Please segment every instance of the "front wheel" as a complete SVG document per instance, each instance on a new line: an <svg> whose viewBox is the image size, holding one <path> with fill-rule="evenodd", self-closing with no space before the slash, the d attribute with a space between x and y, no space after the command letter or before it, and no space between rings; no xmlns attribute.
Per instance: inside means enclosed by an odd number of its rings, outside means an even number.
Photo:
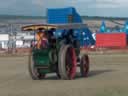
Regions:
<svg viewBox="0 0 128 96"><path fill-rule="evenodd" d="M59 67L59 72L61 79L69 80L70 79L74 79L74 78L76 74L76 70L77 64L76 66L77 61L76 63L76 58L75 49L70 45L65 45L61 47L59 54L59 62L58 69Z"/></svg>
<svg viewBox="0 0 128 96"><path fill-rule="evenodd" d="M33 80L37 80L44 79L45 78L45 74L40 74L38 69L35 67L35 63L33 59L34 59L33 56L30 55L29 58L29 63L28 68L30 75Z"/></svg>
<svg viewBox="0 0 128 96"><path fill-rule="evenodd" d="M89 72L89 58L87 54L86 54L82 56L81 59L80 64L80 68L81 76L83 77L87 77L87 76Z"/></svg>

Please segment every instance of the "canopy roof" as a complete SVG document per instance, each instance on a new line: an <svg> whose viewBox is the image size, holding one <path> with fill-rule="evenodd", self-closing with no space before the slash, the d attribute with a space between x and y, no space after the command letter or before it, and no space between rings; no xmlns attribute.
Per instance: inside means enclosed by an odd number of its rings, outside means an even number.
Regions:
<svg viewBox="0 0 128 96"><path fill-rule="evenodd" d="M59 30L64 29L66 30L71 29L84 29L88 26L86 24L80 23L71 23L67 24L42 24L34 25L30 25L22 27L22 31L34 31L42 29L47 30L54 29L58 30L61 29Z"/></svg>

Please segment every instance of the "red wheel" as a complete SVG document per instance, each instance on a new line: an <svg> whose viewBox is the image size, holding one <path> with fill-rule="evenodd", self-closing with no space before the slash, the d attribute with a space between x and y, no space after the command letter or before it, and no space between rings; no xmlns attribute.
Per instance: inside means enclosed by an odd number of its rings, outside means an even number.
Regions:
<svg viewBox="0 0 128 96"><path fill-rule="evenodd" d="M86 77L88 75L89 69L89 59L88 55L83 55L81 59L80 66L81 75L82 77Z"/></svg>
<svg viewBox="0 0 128 96"><path fill-rule="evenodd" d="M75 77L76 73L76 65L77 61L76 63L76 57L74 48L71 48L67 51L66 56L66 70L69 78L72 79Z"/></svg>
<svg viewBox="0 0 128 96"><path fill-rule="evenodd" d="M73 48L69 45L67 45L63 47L63 50L60 50L59 57L59 71L61 79L74 79L74 78L76 74L76 66L77 68L76 62L77 64L76 60L76 56L74 48Z"/></svg>

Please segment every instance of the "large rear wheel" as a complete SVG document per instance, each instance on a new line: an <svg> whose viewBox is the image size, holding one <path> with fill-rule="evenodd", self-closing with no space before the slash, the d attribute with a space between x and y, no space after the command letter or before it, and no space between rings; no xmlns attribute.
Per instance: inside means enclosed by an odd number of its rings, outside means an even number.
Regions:
<svg viewBox="0 0 128 96"><path fill-rule="evenodd" d="M40 70L35 67L35 63L33 59L33 56L31 54L29 57L29 63L28 67L30 75L33 80L37 80L44 79L45 78L45 74L40 74L39 71Z"/></svg>
<svg viewBox="0 0 128 96"><path fill-rule="evenodd" d="M66 79L66 80L70 79L74 79L74 78L76 74L76 70L77 64L76 66L77 61L76 63L76 58L75 49L70 45L64 45L66 46L62 46L60 49L59 56L59 62L58 66L59 68L59 72L61 79Z"/></svg>

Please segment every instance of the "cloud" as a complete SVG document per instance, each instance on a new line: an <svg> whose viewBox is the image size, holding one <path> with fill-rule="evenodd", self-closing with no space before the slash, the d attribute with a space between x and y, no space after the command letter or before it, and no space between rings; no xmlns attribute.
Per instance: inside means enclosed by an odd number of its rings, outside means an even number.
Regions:
<svg viewBox="0 0 128 96"><path fill-rule="evenodd" d="M64 7L68 7L69 4L68 1L64 0L13 0L13 2L11 2L11 4L9 8L6 6L5 7L2 11L2 13L4 9L4 14L5 13L12 14L24 15L22 14L28 15L32 15L36 16L41 15L39 16L45 15L47 7L48 8L57 8Z"/></svg>
<svg viewBox="0 0 128 96"><path fill-rule="evenodd" d="M7 14L14 15L12 14L19 15L42 15L43 11L42 9L41 11L41 8L37 6L34 7L34 3L33 5L31 0L25 0L27 1L23 0L9 0L11 1L6 0L2 2L1 4L0 2L0 6L5 2L8 4L3 6L5 7L3 8L0 7L0 13L1 14Z"/></svg>
<svg viewBox="0 0 128 96"><path fill-rule="evenodd" d="M97 15L101 16L104 15L109 15L114 16L119 14L119 16L128 16L127 10L128 6L127 7L128 1L126 0L1 0L0 7L0 14L9 14L28 15L32 15L36 16L41 15L39 16L45 15L47 7L48 8L54 8L67 7L72 6L76 8L78 12L82 15L89 15L93 16Z"/></svg>
<svg viewBox="0 0 128 96"><path fill-rule="evenodd" d="M32 4L33 4L43 7L61 7L62 6L63 7L67 5L69 5L69 1L65 0L32 0Z"/></svg>
<svg viewBox="0 0 128 96"><path fill-rule="evenodd" d="M115 4L116 2L112 0L96 0L96 3L102 3L111 4Z"/></svg>
<svg viewBox="0 0 128 96"><path fill-rule="evenodd" d="M11 1L7 0L1 0L0 3L0 8L7 8L11 6L12 5L14 5L12 4L16 2L16 0L9 0Z"/></svg>
<svg viewBox="0 0 128 96"><path fill-rule="evenodd" d="M84 3L82 2L87 3L91 3L97 1L95 0L70 0L71 3Z"/></svg>
<svg viewBox="0 0 128 96"><path fill-rule="evenodd" d="M32 4L39 5L40 6L44 5L44 1L43 3L44 0L32 0Z"/></svg>
<svg viewBox="0 0 128 96"><path fill-rule="evenodd" d="M126 0L96 0L96 5L104 5L109 7L107 8L114 7L112 6L116 7L115 6L119 8L119 7L122 8L123 7L127 7L128 1Z"/></svg>

